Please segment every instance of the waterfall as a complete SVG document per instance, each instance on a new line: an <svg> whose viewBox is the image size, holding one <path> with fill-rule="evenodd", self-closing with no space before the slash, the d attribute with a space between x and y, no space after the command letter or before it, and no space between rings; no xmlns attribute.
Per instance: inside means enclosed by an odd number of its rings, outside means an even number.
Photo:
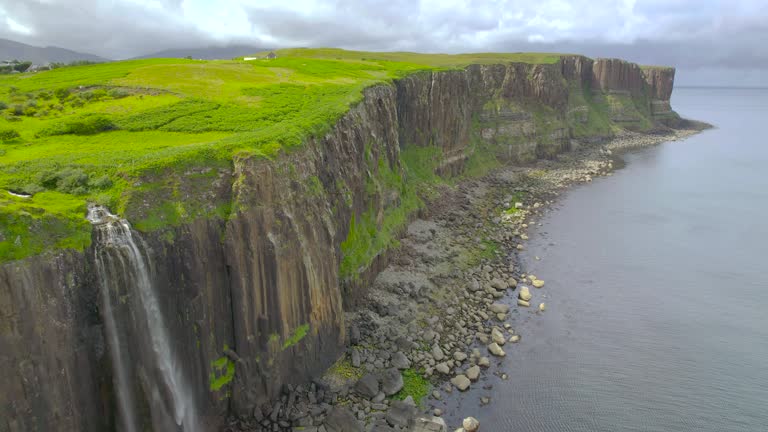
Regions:
<svg viewBox="0 0 768 432"><path fill-rule="evenodd" d="M197 432L199 427L193 391L184 375L182 366L172 348L168 329L152 282L151 269L137 242L142 244L140 237L135 239L128 222L111 214L103 207L91 206L88 213L88 219L94 226L96 232L95 259L101 291L103 312L118 402L120 422L123 432L139 432L144 421L137 417L135 383L139 380L149 400L145 402L150 411L153 428L156 432L175 430L183 432ZM116 309L125 307L126 303L131 310L121 319Z"/></svg>

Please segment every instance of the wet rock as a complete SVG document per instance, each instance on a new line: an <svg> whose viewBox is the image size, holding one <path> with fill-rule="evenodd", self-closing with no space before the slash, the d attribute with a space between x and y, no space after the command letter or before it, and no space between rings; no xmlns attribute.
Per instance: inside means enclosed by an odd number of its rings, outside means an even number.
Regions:
<svg viewBox="0 0 768 432"><path fill-rule="evenodd" d="M509 338L509 342L514 343L515 343L519 342L521 338L520 335L516 334L514 334Z"/></svg>
<svg viewBox="0 0 768 432"><path fill-rule="evenodd" d="M501 346L505 344L506 343L506 339L504 335L498 328L494 327L492 330L491 334L491 338L493 342Z"/></svg>
<svg viewBox="0 0 768 432"><path fill-rule="evenodd" d="M454 360L461 362L462 362L467 359L467 355L463 352L459 351L455 352L454 352L453 356Z"/></svg>
<svg viewBox="0 0 768 432"><path fill-rule="evenodd" d="M445 357L445 355L442 350L438 345L434 345L432 348L431 353L433 358L437 361L442 361Z"/></svg>
<svg viewBox="0 0 768 432"><path fill-rule="evenodd" d="M509 309L510 309L509 305L507 305L502 303L494 302L489 307L489 309L492 313L497 314L499 313L504 314L508 313Z"/></svg>
<svg viewBox="0 0 768 432"><path fill-rule="evenodd" d="M376 396L379 392L379 382L376 376L370 373L366 374L358 380L354 387L355 391L362 396L370 399Z"/></svg>
<svg viewBox="0 0 768 432"><path fill-rule="evenodd" d="M356 325L352 325L349 332L350 336L350 344L355 345L359 344L360 340L360 330L358 326Z"/></svg>
<svg viewBox="0 0 768 432"><path fill-rule="evenodd" d="M466 391L470 386L471 382L467 376L462 374L459 374L450 380L451 383L457 388L461 391Z"/></svg>
<svg viewBox="0 0 768 432"><path fill-rule="evenodd" d="M482 344L487 345L489 342L490 344L490 338L487 334L481 333L480 333L476 335L478 339Z"/></svg>
<svg viewBox="0 0 768 432"><path fill-rule="evenodd" d="M384 393L389 396L393 395L398 392L402 389L404 384L402 376L400 372L397 368L389 368L382 373L381 380L381 388Z"/></svg>
<svg viewBox="0 0 768 432"><path fill-rule="evenodd" d="M490 367L490 360L488 357L482 356L484 357L480 357L478 361L478 366L486 368Z"/></svg>
<svg viewBox="0 0 768 432"><path fill-rule="evenodd" d="M355 417L351 410L345 407L335 406L331 410L326 417L325 422L325 427L328 432L363 432L363 428L362 426Z"/></svg>
<svg viewBox="0 0 768 432"><path fill-rule="evenodd" d="M390 361L393 367L400 369L406 369L410 367L411 363L409 359L403 353L398 351L393 354Z"/></svg>
<svg viewBox="0 0 768 432"><path fill-rule="evenodd" d="M546 304L544 303L540 303L539 306L539 310L540 312L544 312L546 309Z"/></svg>
<svg viewBox="0 0 768 432"><path fill-rule="evenodd" d="M478 380L480 373L480 368L477 364L467 369L466 374L467 378L468 378L473 382Z"/></svg>
<svg viewBox="0 0 768 432"><path fill-rule="evenodd" d="M479 429L480 424L478 420L473 417L468 417L463 420L462 425L464 431L469 432L477 432Z"/></svg>
<svg viewBox="0 0 768 432"><path fill-rule="evenodd" d="M521 300L523 299L518 299L517 304L519 305L517 306L530 307L530 303L527 301Z"/></svg>
<svg viewBox="0 0 768 432"><path fill-rule="evenodd" d="M530 283L536 288L542 288L545 284L545 282L543 280L535 279Z"/></svg>
<svg viewBox="0 0 768 432"><path fill-rule="evenodd" d="M414 419L417 415L418 411L412 399L401 401L393 401L388 412L386 413L385 418L388 423L393 426L403 427L407 427L410 421Z"/></svg>
<svg viewBox="0 0 768 432"><path fill-rule="evenodd" d="M527 302L531 300L532 296L528 287L527 286L523 286L521 287L518 295L519 299Z"/></svg>
<svg viewBox="0 0 768 432"><path fill-rule="evenodd" d="M446 375L450 374L450 367L445 362L441 362L443 363L440 363L435 366L435 370L442 374Z"/></svg>
<svg viewBox="0 0 768 432"><path fill-rule="evenodd" d="M425 417L418 417L413 421L413 426L410 430L410 432L447 432L447 426L445 422L442 418L438 417L433 417L429 418Z"/></svg>
<svg viewBox="0 0 768 432"><path fill-rule="evenodd" d="M506 354L500 346L496 343L490 343L492 344L488 345L488 349L491 354L495 356L502 357L506 355Z"/></svg>

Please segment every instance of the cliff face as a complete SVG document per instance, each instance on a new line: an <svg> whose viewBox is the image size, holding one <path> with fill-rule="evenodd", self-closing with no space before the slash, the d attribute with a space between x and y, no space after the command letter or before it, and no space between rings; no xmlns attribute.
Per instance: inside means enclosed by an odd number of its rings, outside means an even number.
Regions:
<svg viewBox="0 0 768 432"><path fill-rule="evenodd" d="M595 61L593 68L593 84L594 88L607 92L628 92L634 96L642 94L645 82L643 77L643 73L638 65L618 59L610 59L600 58Z"/></svg>
<svg viewBox="0 0 768 432"><path fill-rule="evenodd" d="M673 88L675 72L675 68L661 67L648 67L643 69L644 76L651 100L651 111L656 121L670 126L674 126L680 122L680 118L671 110L670 100Z"/></svg>
<svg viewBox="0 0 768 432"><path fill-rule="evenodd" d="M400 80L393 85L368 88L361 103L352 108L325 136L313 138L300 150L274 160L245 156L235 159L230 167L202 171L210 197L230 197L233 205L229 220L198 220L169 231L140 234L143 253L151 264L150 275L173 345L191 385L201 420L213 428L229 413L250 414L256 406L273 398L284 384L305 382L325 370L343 351L347 339L343 311L361 297L369 280L387 261L383 250L357 261L351 272L341 273L340 265L354 247L357 226L365 220L375 232L387 227L393 213L411 203L403 154L416 148L430 150L437 174L448 176L459 173L481 143L503 161L523 163L569 150L572 138L610 134L610 129L598 121L608 113L620 117L609 103L614 93L638 100L668 100L672 82L669 73L655 72L644 75L640 68L626 62L567 56L558 64L473 65L463 70L419 73ZM4 371L0 378L0 430L100 431L114 428L118 417L115 387L104 334L104 311L101 305L93 249L80 253L64 253L5 264L0 267L0 364ZM152 203L130 209L128 219L139 219ZM641 109L634 108L631 121L653 122ZM118 310L127 321L133 319L129 301ZM141 345L137 333L125 336ZM193 172L177 181L190 183ZM148 401L140 409L152 411ZM128 289L131 280L119 282Z"/></svg>

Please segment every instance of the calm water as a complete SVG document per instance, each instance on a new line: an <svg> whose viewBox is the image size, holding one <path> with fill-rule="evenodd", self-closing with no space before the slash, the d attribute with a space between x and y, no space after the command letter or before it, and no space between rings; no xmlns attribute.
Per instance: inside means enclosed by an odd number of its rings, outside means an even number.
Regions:
<svg viewBox="0 0 768 432"><path fill-rule="evenodd" d="M516 326L523 334L523 342L508 351L503 367L512 377L505 384L490 377L494 390L476 390L456 413L477 415L484 431L768 431L768 144L764 135L768 116L768 90L676 89L672 105L686 117L704 120L719 126L685 141L666 144L627 156L628 166L617 174L571 190L533 236L524 260L536 275L548 282L544 289L534 291L534 301L546 300L549 310L540 317L528 312L518 314ZM494 404L480 408L471 396L493 396Z"/></svg>

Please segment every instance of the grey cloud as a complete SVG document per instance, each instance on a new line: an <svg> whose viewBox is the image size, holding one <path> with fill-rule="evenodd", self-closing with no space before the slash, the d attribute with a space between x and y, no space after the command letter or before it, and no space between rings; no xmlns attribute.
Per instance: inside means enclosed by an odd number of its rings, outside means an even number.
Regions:
<svg viewBox="0 0 768 432"><path fill-rule="evenodd" d="M123 58L168 48L183 48L225 43L244 43L277 47L300 46L330 46L367 50L406 50L432 52L505 51L580 52L593 57L620 57L646 64L671 64L686 71L707 70L749 70L749 80L768 83L768 76L753 71L768 71L768 4L760 0L640 0L636 2L580 0L487 0L431 0L418 2L410 0L337 0L311 2L307 7L291 2L275 3L280 6L265 6L263 2L247 0L219 0L218 7L232 6L234 11L242 10L250 25L250 32L228 36L204 32L202 28L219 28L185 18L185 0L154 0L155 6L146 6L152 0L0 0L0 36L40 45L56 45L113 58ZM20 35L2 26L3 14L33 29L33 35Z"/></svg>
<svg viewBox="0 0 768 432"><path fill-rule="evenodd" d="M33 29L34 33L30 37L21 38L6 28L0 28L0 37L10 38L37 45L53 45L97 54L107 58L123 58L172 46L195 46L213 39L208 35L202 34L193 26L180 19L172 11L180 6L180 0L165 0L164 5L170 9L148 10L130 2L107 2L96 0L79 0L75 2L60 1L26 0L21 2L13 0L0 0L0 9L16 21Z"/></svg>

